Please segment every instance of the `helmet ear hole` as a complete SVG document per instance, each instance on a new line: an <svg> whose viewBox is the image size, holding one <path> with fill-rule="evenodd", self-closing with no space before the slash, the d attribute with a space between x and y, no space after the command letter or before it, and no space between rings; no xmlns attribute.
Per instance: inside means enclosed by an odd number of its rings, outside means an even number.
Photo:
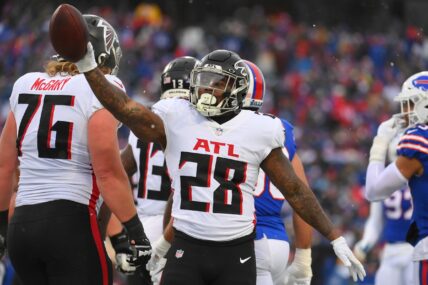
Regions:
<svg viewBox="0 0 428 285"><path fill-rule="evenodd" d="M101 53L98 57L97 61L98 65L102 66L105 62L107 57L107 54L105 53Z"/></svg>

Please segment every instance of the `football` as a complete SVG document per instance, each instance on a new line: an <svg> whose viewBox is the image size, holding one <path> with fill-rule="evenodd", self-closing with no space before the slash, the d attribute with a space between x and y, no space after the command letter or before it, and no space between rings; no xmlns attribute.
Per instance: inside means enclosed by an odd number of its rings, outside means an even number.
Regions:
<svg viewBox="0 0 428 285"><path fill-rule="evenodd" d="M60 56L69 61L74 62L78 61L85 55L89 36L88 35L88 29L80 11L73 6L68 4L61 4L55 11L52 16L50 21L49 30L50 39L54 49Z"/></svg>

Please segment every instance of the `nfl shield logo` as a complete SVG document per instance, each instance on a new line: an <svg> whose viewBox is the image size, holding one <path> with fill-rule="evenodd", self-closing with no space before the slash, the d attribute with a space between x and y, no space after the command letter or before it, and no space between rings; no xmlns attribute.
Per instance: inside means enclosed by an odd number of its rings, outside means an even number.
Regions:
<svg viewBox="0 0 428 285"><path fill-rule="evenodd" d="M215 130L215 134L218 136L222 135L223 133L223 129L222 128L218 128Z"/></svg>
<svg viewBox="0 0 428 285"><path fill-rule="evenodd" d="M177 259L182 257L184 253L184 251L180 249L179 248L176 252L175 256Z"/></svg>

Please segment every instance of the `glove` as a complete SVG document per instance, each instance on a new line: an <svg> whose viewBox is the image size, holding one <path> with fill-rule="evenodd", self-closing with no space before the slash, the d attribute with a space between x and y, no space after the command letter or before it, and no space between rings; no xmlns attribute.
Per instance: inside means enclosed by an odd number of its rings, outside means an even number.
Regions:
<svg viewBox="0 0 428 285"><path fill-rule="evenodd" d="M75 63L80 73L82 74L86 72L90 71L94 69L98 66L95 60L94 50L92 44L89 42L88 41L87 47L87 51L84 57Z"/></svg>
<svg viewBox="0 0 428 285"><path fill-rule="evenodd" d="M353 279L356 283L359 278L362 282L366 274L363 266L353 254L346 242L345 238L342 236L331 242L333 248L336 255L343 263L348 268Z"/></svg>
<svg viewBox="0 0 428 285"><path fill-rule="evenodd" d="M128 237L124 228L121 233L118 234L111 237L110 238L111 243L115 251L116 267L117 270L125 274L132 274L136 271L136 267L132 265L127 261L128 257L133 253Z"/></svg>
<svg viewBox="0 0 428 285"><path fill-rule="evenodd" d="M157 264L166 254L171 246L171 244L166 240L165 239L163 235L161 235L161 237L155 242L152 255L146 266L147 270L152 271L156 269L157 265Z"/></svg>
<svg viewBox="0 0 428 285"><path fill-rule="evenodd" d="M359 240L355 245L353 250L354 254L357 258L359 260L363 263L366 259L367 254L370 249L363 240Z"/></svg>
<svg viewBox="0 0 428 285"><path fill-rule="evenodd" d="M4 256L6 249L7 228L8 226L8 210L4 211L1 211L0 214L0 259Z"/></svg>
<svg viewBox="0 0 428 285"><path fill-rule="evenodd" d="M284 285L310 285L311 280L313 276L311 266L311 249L301 249L297 248L294 259L291 265L287 267L286 271L286 275Z"/></svg>
<svg viewBox="0 0 428 285"><path fill-rule="evenodd" d="M370 150L370 154L369 161L378 161L385 162L387 152L390 141L395 137L398 131L398 128L395 123L396 119L393 117L388 120L381 123L377 130L377 134L373 140L372 146Z"/></svg>
<svg viewBox="0 0 428 285"><path fill-rule="evenodd" d="M162 272L166 264L167 259L165 258L160 258L160 260L156 263L156 267L152 270L150 270L151 281L152 281L154 285L159 285L161 280L162 274Z"/></svg>
<svg viewBox="0 0 428 285"><path fill-rule="evenodd" d="M143 226L140 221L137 214L132 218L123 224L128 234L129 239L131 246L132 254L128 255L127 260L131 266L139 267L144 265L144 269L150 258L152 251L152 249L149 241L145 234Z"/></svg>
<svg viewBox="0 0 428 285"><path fill-rule="evenodd" d="M159 284L161 276L161 273L166 263L166 259L164 258L169 249L170 249L171 245L167 240L166 241L163 235L155 242L153 249L153 251L151 257L146 266L146 268L150 273L153 284Z"/></svg>

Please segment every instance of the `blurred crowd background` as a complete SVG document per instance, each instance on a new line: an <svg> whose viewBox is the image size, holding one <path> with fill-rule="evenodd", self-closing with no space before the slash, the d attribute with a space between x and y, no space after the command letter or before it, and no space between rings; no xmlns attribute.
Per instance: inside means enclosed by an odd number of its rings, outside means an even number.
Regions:
<svg viewBox="0 0 428 285"><path fill-rule="evenodd" d="M414 73L426 69L428 62L428 39L423 32L428 26L422 11L428 6L424 1L400 0L368 1L337 0L319 1L312 0L302 1L250 1L232 0L224 1L204 0L150 1L69 1L84 13L92 13L102 16L114 26L119 35L123 52L119 74L130 96L149 106L159 99L160 75L165 64L175 57L189 55L199 58L217 48L229 49L256 63L264 71L267 87L263 111L285 118L294 124L298 152L303 161L312 188L335 224L341 228L351 245L360 238L368 212L368 204L362 195L369 148L379 123L398 111L398 105L393 100L405 78ZM26 72L39 71L54 52L49 40L48 30L50 16L60 2L20 1L0 1L0 130L3 125L9 109L8 99L15 80ZM337 264L329 242L315 233L313 255L314 284L331 285L353 284L348 278L347 271ZM373 273L377 268L381 244L370 254L366 267L369 275L364 284L373 284ZM122 146L126 143L128 131L125 126L118 131Z"/></svg>

